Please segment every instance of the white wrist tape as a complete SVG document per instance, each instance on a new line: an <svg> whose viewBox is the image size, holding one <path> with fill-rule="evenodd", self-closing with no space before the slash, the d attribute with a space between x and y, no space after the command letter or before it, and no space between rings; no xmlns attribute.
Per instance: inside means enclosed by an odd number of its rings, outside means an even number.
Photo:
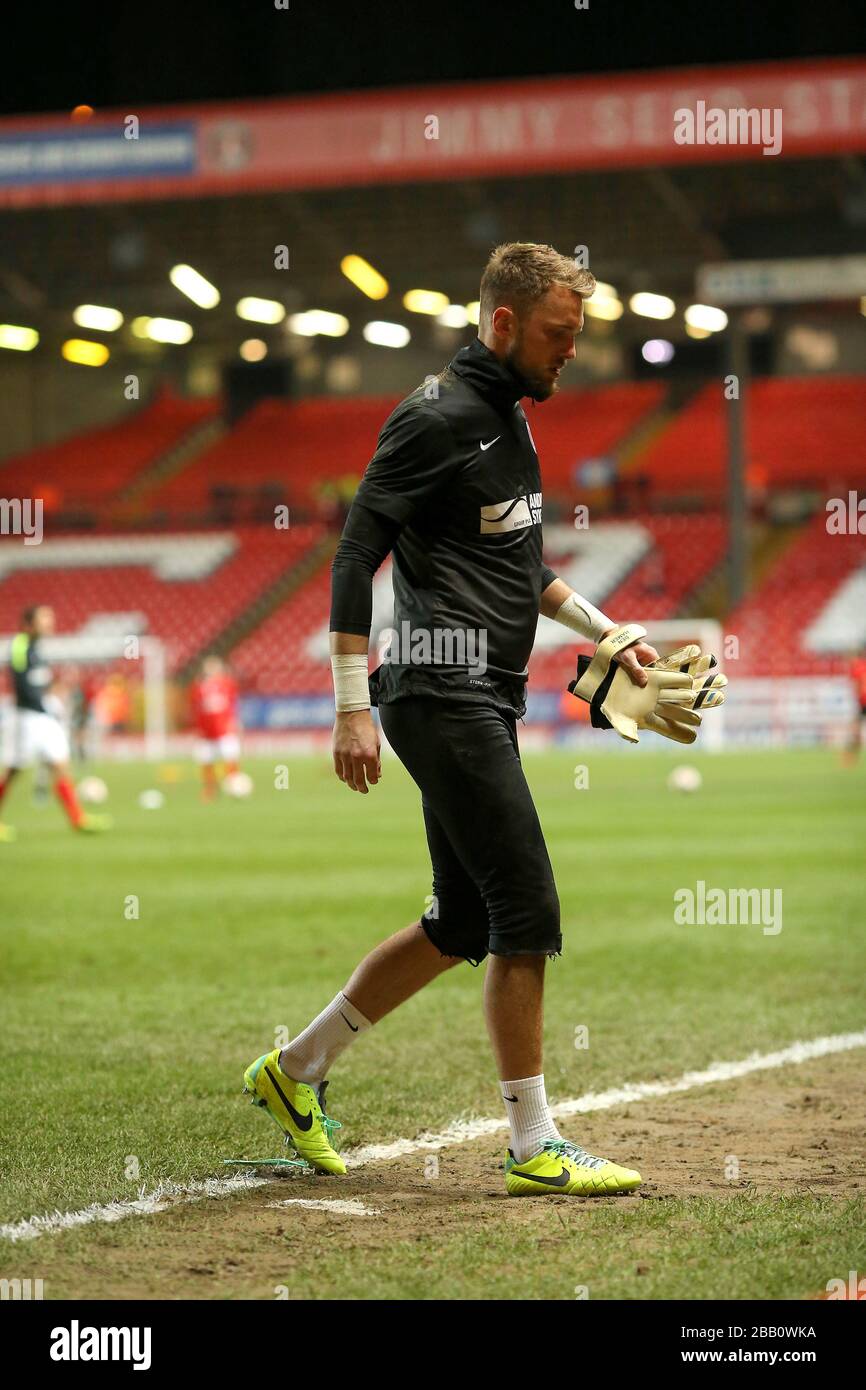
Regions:
<svg viewBox="0 0 866 1390"><path fill-rule="evenodd" d="M616 626L608 617L577 593L571 593L555 615L555 620L597 644L600 640L603 633Z"/></svg>
<svg viewBox="0 0 866 1390"><path fill-rule="evenodd" d="M370 702L368 682L368 654L343 654L330 657L335 695L335 707L337 713L358 711L370 708Z"/></svg>

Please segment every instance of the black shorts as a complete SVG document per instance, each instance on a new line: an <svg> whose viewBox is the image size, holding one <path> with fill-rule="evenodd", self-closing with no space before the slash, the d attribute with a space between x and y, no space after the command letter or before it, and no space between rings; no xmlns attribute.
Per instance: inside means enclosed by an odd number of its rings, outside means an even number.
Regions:
<svg viewBox="0 0 866 1390"><path fill-rule="evenodd" d="M486 955L559 954L561 950L559 902L543 834L519 758L515 715L481 702L454 700L433 696L411 696L378 707L385 736L422 792L422 805L433 872L433 904L420 920L429 938L443 955L461 957L477 965Z"/></svg>

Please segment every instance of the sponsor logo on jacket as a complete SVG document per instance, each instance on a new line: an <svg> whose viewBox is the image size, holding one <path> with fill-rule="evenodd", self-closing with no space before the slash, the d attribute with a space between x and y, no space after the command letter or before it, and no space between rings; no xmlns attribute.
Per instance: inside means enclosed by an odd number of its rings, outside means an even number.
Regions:
<svg viewBox="0 0 866 1390"><path fill-rule="evenodd" d="M497 534L511 532L536 524L542 524L542 494L538 492L525 494L499 503L489 504L480 508L480 534Z"/></svg>

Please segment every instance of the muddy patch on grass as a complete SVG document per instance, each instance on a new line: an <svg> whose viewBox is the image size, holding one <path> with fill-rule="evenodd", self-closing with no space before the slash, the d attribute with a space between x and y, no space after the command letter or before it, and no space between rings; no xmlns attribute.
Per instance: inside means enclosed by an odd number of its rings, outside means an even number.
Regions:
<svg viewBox="0 0 866 1390"><path fill-rule="evenodd" d="M863 1135L866 1124L866 1074L863 1051L852 1051L670 1097L571 1118L564 1135L643 1174L644 1187L629 1196L507 1198L502 1168L508 1132L427 1154L423 1152L350 1170L344 1179L293 1173L229 1199L200 1201L146 1217L130 1217L115 1225L47 1236L3 1251L3 1269L23 1275L38 1264L50 1298L275 1298L285 1288L289 1297L364 1297L363 1290L336 1292L340 1259L356 1269L385 1267L394 1249L417 1246L421 1262L454 1241L497 1242L530 1234L539 1246L555 1241L563 1220L580 1213L581 1226L600 1208L635 1209L640 1203L693 1198L726 1201L745 1191L761 1198L796 1193L840 1200L866 1193ZM352 1117L342 1114L348 1134Z"/></svg>

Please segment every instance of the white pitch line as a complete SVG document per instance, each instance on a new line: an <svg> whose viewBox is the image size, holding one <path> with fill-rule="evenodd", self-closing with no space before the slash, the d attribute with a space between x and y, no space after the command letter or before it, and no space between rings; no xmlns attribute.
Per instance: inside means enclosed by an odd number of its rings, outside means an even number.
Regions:
<svg viewBox="0 0 866 1390"><path fill-rule="evenodd" d="M296 1198L267 1203L268 1208L282 1208L294 1206L328 1211L343 1215L358 1216L375 1216L381 1214L380 1209L368 1206L360 1200L352 1199L307 1199Z"/></svg>
<svg viewBox="0 0 866 1390"><path fill-rule="evenodd" d="M551 1108L556 1118L609 1109L614 1106L663 1097L769 1070L866 1046L866 1030L797 1042L771 1053L753 1053L739 1061L713 1063L704 1070L688 1072L676 1080L629 1084L562 1102ZM184 1203L210 1198L226 1198L240 1191L269 1185L282 1179L242 1174L227 1178L213 1178L182 1185L171 1183L160 1184L150 1195L142 1192L137 1200L121 1200L69 1213L56 1212L0 1226L0 1238L14 1242L33 1239L45 1233L100 1222L113 1222L129 1216L154 1214ZM342 1155L349 1168L359 1168L412 1154L446 1148L508 1129L507 1119L500 1118L455 1121L442 1132L349 1150ZM334 1202L307 1201L305 1205L334 1207Z"/></svg>
<svg viewBox="0 0 866 1390"><path fill-rule="evenodd" d="M176 1205L197 1201L207 1197L216 1198L228 1197L236 1192L269 1184L273 1180L243 1174L223 1179L207 1179L182 1185L169 1182L161 1184L150 1194L142 1193L138 1199L120 1199L104 1205L96 1204L75 1212L65 1213L59 1211L0 1226L0 1238L16 1241L33 1239L45 1233L96 1223L110 1223L132 1215L148 1215L167 1210Z"/></svg>
<svg viewBox="0 0 866 1390"><path fill-rule="evenodd" d="M738 1061L713 1063L702 1071L687 1072L677 1080L630 1084L600 1092L590 1092L581 1097L559 1103L551 1107L554 1117L559 1118L608 1109L618 1105L676 1094L698 1087L741 1077L756 1071L772 1069L859 1047L866 1046L866 1030L860 1032L824 1037L805 1042L796 1042L781 1050L763 1054L756 1052ZM388 1144L371 1145L345 1152L343 1157L349 1167L359 1167L429 1150L436 1150L508 1130L507 1118L456 1121L438 1134L423 1134L412 1140L398 1140Z"/></svg>

